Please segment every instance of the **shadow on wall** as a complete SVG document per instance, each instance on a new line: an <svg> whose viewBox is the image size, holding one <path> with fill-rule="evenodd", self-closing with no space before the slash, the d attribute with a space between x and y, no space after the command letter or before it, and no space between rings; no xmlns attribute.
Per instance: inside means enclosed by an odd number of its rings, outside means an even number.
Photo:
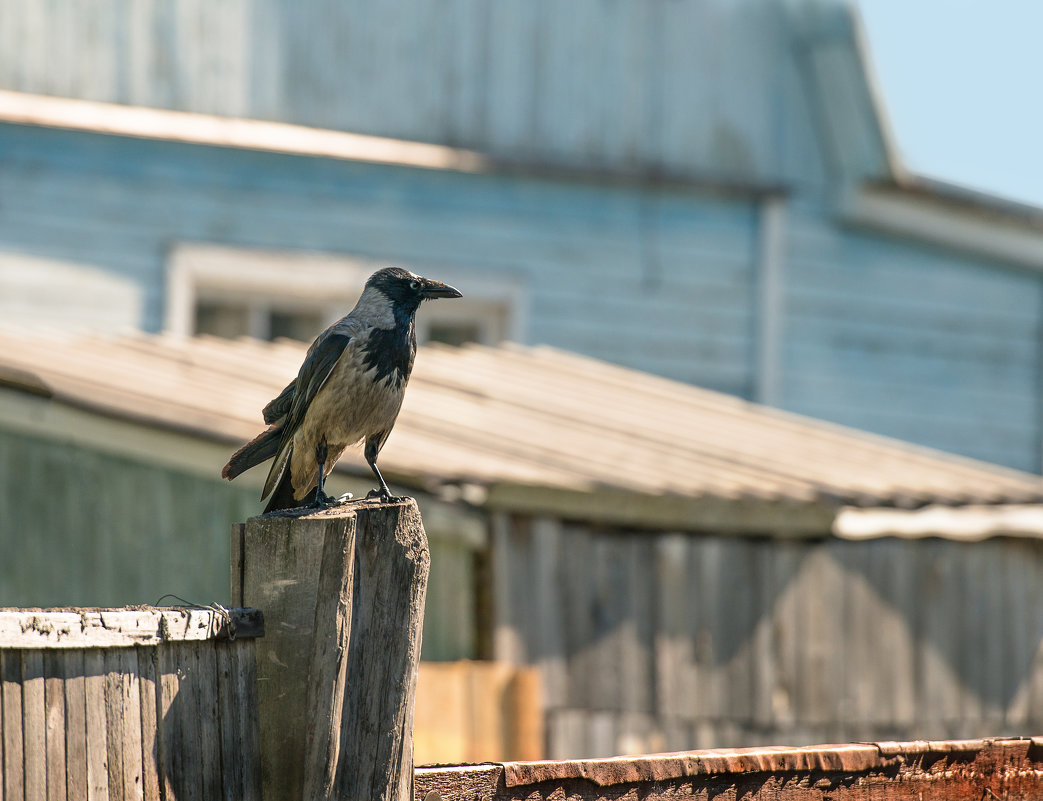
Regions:
<svg viewBox="0 0 1043 801"><path fill-rule="evenodd" d="M168 644L160 648L157 694L161 716L160 733L155 752L161 781L165 786L166 798L248 798L258 791L260 784L260 764L256 712L251 706L257 699L246 690L251 684L253 652L232 643L206 641Z"/></svg>
<svg viewBox="0 0 1043 801"><path fill-rule="evenodd" d="M520 661L544 665L548 713L580 709L649 717L649 726L722 719L753 727L761 738L813 728L808 737L890 733L894 736L930 731L958 737L1043 726L1043 613L1043 543L1009 538L970 543L938 539L910 540L883 538L864 542L649 534L597 534L577 527L539 544L519 525L507 540L511 568L498 595L507 605L504 631L513 630Z"/></svg>

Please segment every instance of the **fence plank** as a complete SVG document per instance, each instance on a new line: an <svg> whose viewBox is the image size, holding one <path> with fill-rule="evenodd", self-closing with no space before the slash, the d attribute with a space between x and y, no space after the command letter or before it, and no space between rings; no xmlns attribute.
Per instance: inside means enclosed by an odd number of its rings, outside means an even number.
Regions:
<svg viewBox="0 0 1043 801"><path fill-rule="evenodd" d="M258 677L255 642L246 640L237 642L233 650L235 655L236 683L239 688L247 688L251 692L242 692L238 697L238 720L239 732L243 746L243 754L248 756L243 765L243 786L242 799L261 798L262 792L262 779L260 757L260 740L257 698L252 689L258 686Z"/></svg>
<svg viewBox="0 0 1043 801"><path fill-rule="evenodd" d="M0 657L0 674L2 680L3 732L3 779L5 801L24 801L24 766L22 732L21 661L21 654L14 652L1 652Z"/></svg>
<svg viewBox="0 0 1043 801"><path fill-rule="evenodd" d="M108 740L106 722L105 685L106 681L105 662L105 651L97 649L88 649L84 654L84 683L85 689L87 773L87 798L91 801L106 801L110 798L107 761Z"/></svg>
<svg viewBox="0 0 1043 801"><path fill-rule="evenodd" d="M490 524L491 535L490 542L493 575L498 578L493 583L492 613L493 617L493 654L495 659L512 663L525 663L524 632L518 624L519 614L516 608L527 597L513 590L517 576L511 547L512 541L512 518L505 513L496 513L491 517Z"/></svg>
<svg viewBox="0 0 1043 801"><path fill-rule="evenodd" d="M872 555L869 561L870 574L879 594L877 610L875 616L878 627L868 637L887 643L887 649L877 648L873 658L868 664L876 692L875 708L884 712L885 721L866 719L873 722L883 722L893 731L915 731L917 703L915 681L917 669L916 650L919 633L919 620L916 554L917 543L895 539L882 539L871 542ZM834 547L839 548L843 543L836 543Z"/></svg>
<svg viewBox="0 0 1043 801"><path fill-rule="evenodd" d="M799 609L801 585L799 579L810 546L800 542L782 542L775 546L776 554L773 560L773 587L775 591L772 626L774 632L773 643L776 683L773 695L773 719L775 727L790 730L796 725L798 712L798 686L800 679L799 655L802 645L800 634Z"/></svg>
<svg viewBox="0 0 1043 801"><path fill-rule="evenodd" d="M694 539L688 554L689 560L688 568L692 583L689 599L689 634L692 644L692 718L717 719L726 713L735 682L725 667L723 651L725 631L734 625L733 610L728 608L722 593L728 592L725 582L731 575L734 562L738 555L733 543L711 537Z"/></svg>
<svg viewBox="0 0 1043 801"><path fill-rule="evenodd" d="M836 639L839 628L838 610L842 606L838 602L839 570L826 548L816 543L810 549L799 576L798 635L801 639L799 655L796 703L798 722L807 725L823 724L830 720L838 698L839 672L842 662L843 639Z"/></svg>
<svg viewBox="0 0 1043 801"><path fill-rule="evenodd" d="M140 714L142 791L142 801L160 801L159 753L158 719L159 697L157 685L158 650L154 648L139 648L137 655L139 704Z"/></svg>
<svg viewBox="0 0 1043 801"><path fill-rule="evenodd" d="M243 797L243 759L240 758L242 745L238 723L237 694L239 690L236 683L235 658L235 646L216 649L218 706L220 725L220 754L223 767L221 797L225 801L234 801Z"/></svg>
<svg viewBox="0 0 1043 801"><path fill-rule="evenodd" d="M65 734L66 766L66 786L68 798L72 801L88 798L87 763L87 736L84 655L83 651L70 651L62 654L64 679L66 726Z"/></svg>
<svg viewBox="0 0 1043 801"><path fill-rule="evenodd" d="M774 650L774 605L784 585L784 578L780 581L774 562L775 551L764 542L757 542L752 550L752 567L758 601L758 618L750 639L750 656L753 671L752 724L765 730L769 729L775 719L776 705L781 705L781 697L775 693L778 682L776 656Z"/></svg>
<svg viewBox="0 0 1043 801"><path fill-rule="evenodd" d="M46 745L46 769L47 801L65 801L67 797L66 784L66 734L65 687L63 661L64 653L60 654L54 651L45 651L43 655L45 683Z"/></svg>
<svg viewBox="0 0 1043 801"><path fill-rule="evenodd" d="M693 538L682 534L667 534L656 538L654 547L656 608L655 657L656 711L659 719L671 727L676 719L691 720L694 705L691 669L693 659L691 634L687 623L690 613L688 593L691 582L688 553Z"/></svg>
<svg viewBox="0 0 1043 801"><path fill-rule="evenodd" d="M530 660L541 667L546 702L554 707L566 704L568 688L565 639L561 611L562 582L561 523L553 518L537 518L532 522L529 546L533 572L529 604L533 617L536 652Z"/></svg>
<svg viewBox="0 0 1043 801"><path fill-rule="evenodd" d="M24 763L24 790L27 801L44 801L47 795L46 744L46 713L45 680L43 666L43 653L39 649L23 652L22 659L22 698Z"/></svg>
<svg viewBox="0 0 1043 801"><path fill-rule="evenodd" d="M599 710L615 710L619 708L622 682L620 652L621 629L625 619L624 590L619 583L623 567L617 557L619 536L595 536L590 541L589 562L591 570L591 580L587 589L590 596L583 612L590 618L590 640L585 649L591 660L589 669L582 677L588 688L588 703L584 706L592 712ZM603 736L599 743L604 748L608 740ZM608 730L602 725L602 733Z"/></svg>
<svg viewBox="0 0 1043 801"><path fill-rule="evenodd" d="M562 562L568 566L567 580L562 581L564 629L567 651L567 670L568 676L567 707L575 709L589 708L593 697L590 677L599 669L598 656L593 646L596 635L591 611L592 605L591 597L593 578L592 538L586 527L568 526L563 533ZM575 732L575 715L561 718L560 732ZM561 747L553 746L551 752L561 753Z"/></svg>
<svg viewBox="0 0 1043 801"><path fill-rule="evenodd" d="M965 691L955 669L960 664L959 643L962 615L963 580L959 574L955 546L937 539L922 543L920 554L921 572L921 591L919 601L922 628L918 646L920 670L917 683L917 694L920 702L921 722L934 723L942 727L952 726L958 722L962 705L962 695Z"/></svg>
<svg viewBox="0 0 1043 801"><path fill-rule="evenodd" d="M624 584L626 588L625 607L626 613L620 652L622 684L621 705L623 711L644 715L653 711L655 702L654 693L655 670L654 665L654 592L652 566L653 551L649 539L642 537L626 537L620 539L618 556L622 561Z"/></svg>
<svg viewBox="0 0 1043 801"><path fill-rule="evenodd" d="M121 782L123 789L123 797L129 801L140 801L143 795L142 774L142 722L140 692L138 684L138 651L134 648L125 648L117 650L118 660L117 665L119 671L113 684L118 693L115 700L121 705L121 728L118 733L120 746L122 753L122 771Z"/></svg>
<svg viewBox="0 0 1043 801"><path fill-rule="evenodd" d="M159 716L158 723L159 745L158 758L161 788L161 797L168 799L180 797L175 786L175 777L183 775L183 762L187 744L182 735L183 730L176 718L177 710L175 704L179 690L179 675L174 643L159 646L158 651Z"/></svg>
<svg viewBox="0 0 1043 801"><path fill-rule="evenodd" d="M195 676L191 691L195 699L197 728L198 737L193 747L197 750L200 776L201 799L208 801L219 798L222 790L221 783L220 725L217 695L217 671L215 643L211 642L191 645L191 661Z"/></svg>
<svg viewBox="0 0 1043 801"><path fill-rule="evenodd" d="M107 772L110 801L130 801L125 795L123 766L125 752L123 746L124 714L121 674L121 651L116 649L107 649L103 651L104 663L104 699L105 727L108 739L107 758Z"/></svg>

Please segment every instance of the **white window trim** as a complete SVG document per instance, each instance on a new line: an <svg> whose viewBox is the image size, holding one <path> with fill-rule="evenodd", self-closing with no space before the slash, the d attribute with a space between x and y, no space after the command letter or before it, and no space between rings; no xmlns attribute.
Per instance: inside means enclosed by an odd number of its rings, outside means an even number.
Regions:
<svg viewBox="0 0 1043 801"><path fill-rule="evenodd" d="M195 330L195 308L200 295L233 297L249 303L251 299L321 310L328 322L339 318L350 309L369 275L392 261L354 255L242 248L195 243L179 243L171 248L167 268L165 330L176 336L191 336ZM431 263L410 262L402 266L457 286L464 294L467 305L442 304L425 307L417 322L421 342L433 322L472 322L488 332L501 327L503 338L525 344L528 334L529 307L527 281L519 274L494 273L478 267Z"/></svg>

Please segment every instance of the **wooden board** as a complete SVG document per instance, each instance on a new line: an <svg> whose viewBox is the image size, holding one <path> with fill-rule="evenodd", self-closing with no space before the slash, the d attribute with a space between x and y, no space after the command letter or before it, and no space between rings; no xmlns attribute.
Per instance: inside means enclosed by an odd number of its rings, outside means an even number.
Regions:
<svg viewBox="0 0 1043 801"><path fill-rule="evenodd" d="M194 608L161 609L153 608L127 609L40 610L0 610L0 649L63 648L103 648L153 645L169 641L184 641L263 636L263 617L257 609L239 609L221 610Z"/></svg>

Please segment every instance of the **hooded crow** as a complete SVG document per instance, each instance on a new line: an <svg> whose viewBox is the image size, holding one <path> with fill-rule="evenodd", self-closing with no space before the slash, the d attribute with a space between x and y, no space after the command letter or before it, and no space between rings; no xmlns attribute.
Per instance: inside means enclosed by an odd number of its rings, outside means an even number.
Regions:
<svg viewBox="0 0 1043 801"><path fill-rule="evenodd" d="M261 497L270 498L264 512L303 506L325 507L333 501L323 490L324 480L346 448L365 439L364 455L380 486L368 495L390 501L392 495L375 462L398 416L416 353L415 313L423 300L462 297L458 290L441 282L427 279L401 268L384 268L371 275L354 310L320 334L309 349L296 379L262 410L267 429L232 455L221 476L230 480L268 459L273 459Z"/></svg>

